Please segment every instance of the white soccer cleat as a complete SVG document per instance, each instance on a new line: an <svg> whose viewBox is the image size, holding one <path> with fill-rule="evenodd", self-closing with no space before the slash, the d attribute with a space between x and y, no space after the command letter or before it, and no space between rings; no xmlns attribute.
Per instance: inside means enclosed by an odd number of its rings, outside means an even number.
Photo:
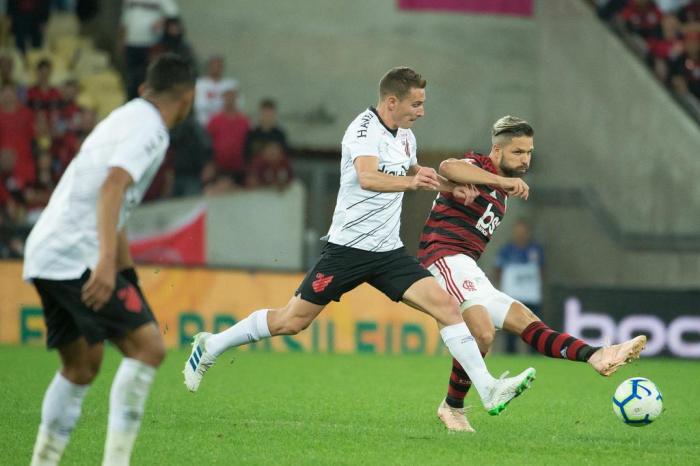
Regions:
<svg viewBox="0 0 700 466"><path fill-rule="evenodd" d="M186 363L183 371L184 377L184 382L190 392L196 392L206 371L216 362L216 357L208 353L205 348L205 343L211 334L207 332L200 332L194 336L192 345L193 349Z"/></svg>
<svg viewBox="0 0 700 466"><path fill-rule="evenodd" d="M447 428L449 431L458 432L475 432L475 430L468 421L463 408L455 408L448 405L444 399L437 409L437 414L439 418Z"/></svg>
<svg viewBox="0 0 700 466"><path fill-rule="evenodd" d="M588 362L598 373L604 376L610 376L620 367L627 363L639 358L641 351L645 348L647 340L647 336L641 335L630 340L614 345L601 348L591 356Z"/></svg>
<svg viewBox="0 0 700 466"><path fill-rule="evenodd" d="M530 387L531 383L536 378L536 372L534 368L529 368L514 377L506 378L507 372L502 375L495 383L486 399L482 399L484 406L490 415L499 415L513 399Z"/></svg>

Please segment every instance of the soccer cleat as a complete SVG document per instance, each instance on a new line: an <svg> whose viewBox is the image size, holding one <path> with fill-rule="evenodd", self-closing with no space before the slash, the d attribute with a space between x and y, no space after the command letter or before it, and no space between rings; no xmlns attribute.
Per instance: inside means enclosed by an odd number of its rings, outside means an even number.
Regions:
<svg viewBox="0 0 700 466"><path fill-rule="evenodd" d="M475 431L468 421L464 412L464 408L454 408L448 405L444 399L437 409L437 415L449 431L458 432L475 432Z"/></svg>
<svg viewBox="0 0 700 466"><path fill-rule="evenodd" d="M186 363L183 371L184 377L184 382L190 392L196 392L206 371L216 362L216 357L208 353L205 348L205 344L211 333L205 332L200 332L194 336L192 345L193 349Z"/></svg>
<svg viewBox="0 0 700 466"><path fill-rule="evenodd" d="M599 373L604 376L610 376L620 367L627 363L639 358L641 352L645 347L647 340L647 336L641 335L619 344L609 346L601 348L594 353L587 362Z"/></svg>
<svg viewBox="0 0 700 466"><path fill-rule="evenodd" d="M514 377L506 378L507 372L502 375L495 383L491 389L487 399L482 399L485 408L490 415L499 415L513 399L530 387L531 383L536 378L536 372L534 368L529 368Z"/></svg>

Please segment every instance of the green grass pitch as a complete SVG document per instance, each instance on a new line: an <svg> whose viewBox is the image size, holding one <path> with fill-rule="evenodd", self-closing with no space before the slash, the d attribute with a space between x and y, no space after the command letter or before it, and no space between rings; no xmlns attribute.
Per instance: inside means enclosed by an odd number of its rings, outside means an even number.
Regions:
<svg viewBox="0 0 700 466"><path fill-rule="evenodd" d="M497 417L487 416L472 392L467 399L472 406L469 416L477 434L446 433L434 412L445 391L450 363L449 357L298 354L235 352L225 354L205 378L197 395L185 391L180 372L188 352L172 350L157 377L134 453L133 465L283 464L406 464L490 464L655 465L700 463L700 363L664 359L644 360L623 368L610 379L600 377L584 364L539 357L491 357L486 360L495 376L507 369L516 372L530 365L538 369L535 385ZM28 465L39 419L42 396L57 366L58 356L39 347L0 347L0 427L1 465ZM64 457L64 465L99 465L105 436L108 390L120 357L114 350L109 350L99 377L86 398L81 418ZM655 381L664 395L665 411L654 424L640 428L627 427L616 418L611 409L611 396L622 379L640 375Z"/></svg>

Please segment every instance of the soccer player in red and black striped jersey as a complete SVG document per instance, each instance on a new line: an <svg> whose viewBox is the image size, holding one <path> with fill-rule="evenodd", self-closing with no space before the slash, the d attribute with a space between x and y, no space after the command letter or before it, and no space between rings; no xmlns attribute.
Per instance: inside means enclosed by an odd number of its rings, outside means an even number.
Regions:
<svg viewBox="0 0 700 466"><path fill-rule="evenodd" d="M623 343L603 348L592 347L582 340L550 328L524 305L494 287L476 263L505 215L508 195L528 199L529 187L521 178L528 172L534 147L533 142L534 130L525 120L506 115L493 125L491 153L485 156L470 152L461 159L448 159L441 163L440 174L454 183L473 186L479 192L474 201L467 205L449 193L439 193L421 234L418 257L422 264L430 270L444 288L459 301L463 316L484 355L488 352L498 328L517 334L540 353L549 357L588 362L600 375L609 376L625 363L637 358L646 343L646 337L640 336ZM438 415L448 429L458 431L473 431L464 414L463 407L464 398L471 385L469 377L454 359L447 395L438 408Z"/></svg>

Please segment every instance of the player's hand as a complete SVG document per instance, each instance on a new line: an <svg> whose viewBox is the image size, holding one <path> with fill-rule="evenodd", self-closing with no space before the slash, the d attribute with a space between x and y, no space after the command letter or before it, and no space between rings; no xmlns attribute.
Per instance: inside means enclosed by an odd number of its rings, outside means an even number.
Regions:
<svg viewBox="0 0 700 466"><path fill-rule="evenodd" d="M82 289L81 297L86 306L95 311L100 310L110 299L114 291L116 282L116 267L113 261L100 260Z"/></svg>
<svg viewBox="0 0 700 466"><path fill-rule="evenodd" d="M440 184L437 173L433 168L427 167L421 167L413 177L410 187L413 190L429 190L436 191L440 186Z"/></svg>
<svg viewBox="0 0 700 466"><path fill-rule="evenodd" d="M509 196L513 196L521 198L527 200L529 195L529 187L522 179L518 178L512 178L502 177L500 185L502 189L504 189Z"/></svg>
<svg viewBox="0 0 700 466"><path fill-rule="evenodd" d="M477 188L471 184L466 185L459 185L453 189L452 193L456 200L460 201L464 206L471 204L479 196L479 192Z"/></svg>

